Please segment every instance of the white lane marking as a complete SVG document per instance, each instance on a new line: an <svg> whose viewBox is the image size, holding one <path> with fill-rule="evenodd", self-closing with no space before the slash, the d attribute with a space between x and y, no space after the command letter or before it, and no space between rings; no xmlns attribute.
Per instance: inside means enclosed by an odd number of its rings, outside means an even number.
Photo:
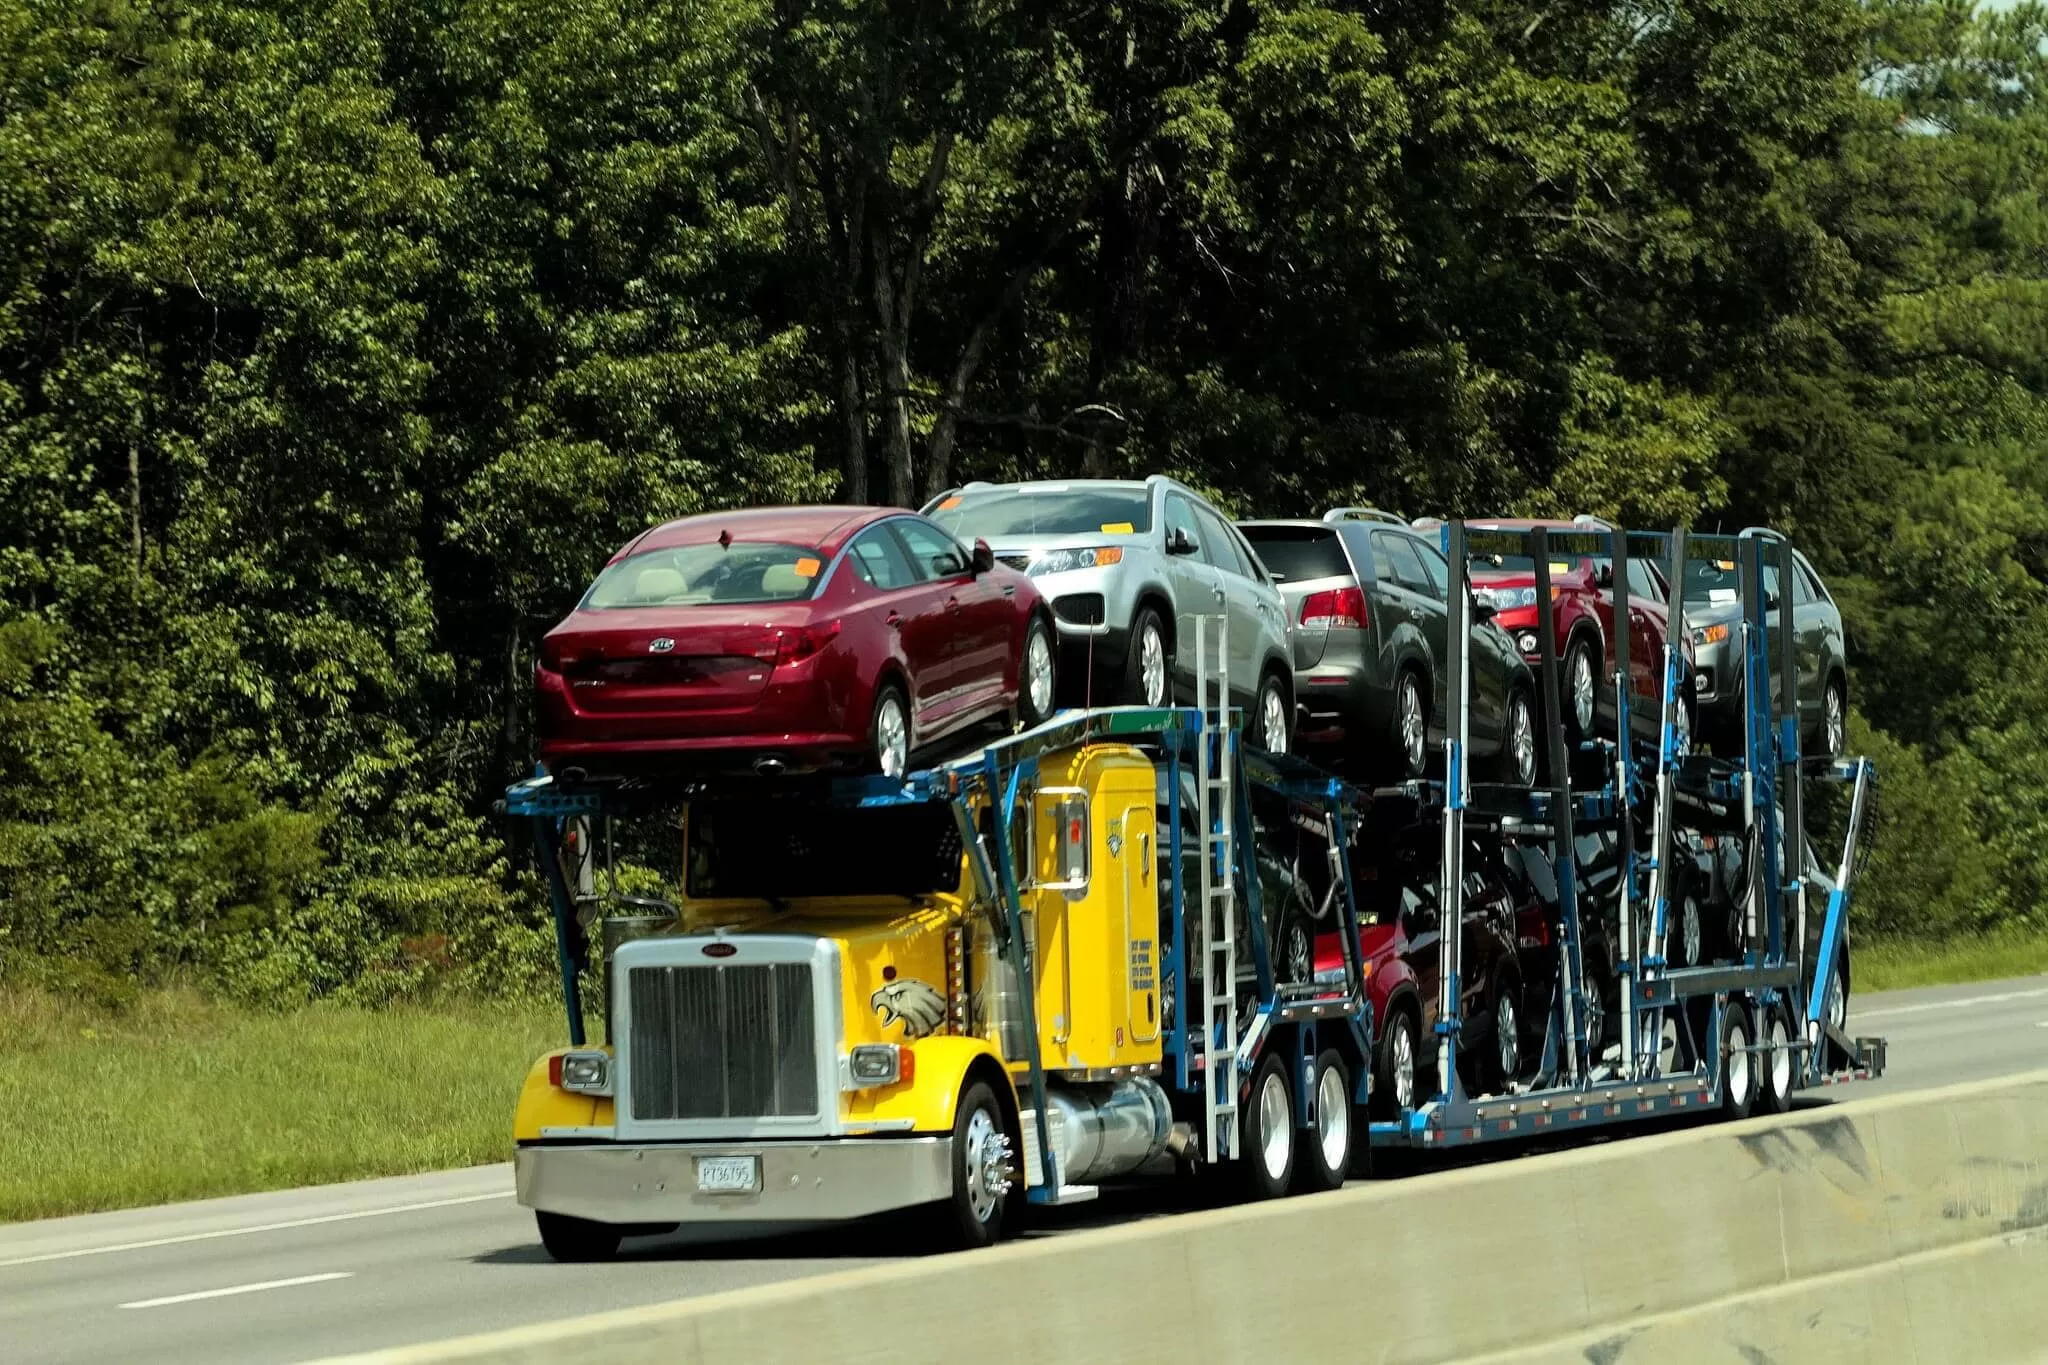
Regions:
<svg viewBox="0 0 2048 1365"><path fill-rule="evenodd" d="M0 1260L0 1268L42 1263L95 1255L132 1251L234 1236L246 1235L468 1204L513 1197L513 1190L451 1198L351 1212L196 1233Z"/></svg>
<svg viewBox="0 0 2048 1365"><path fill-rule="evenodd" d="M353 1272L328 1272L272 1281L254 1283L125 1303L118 1305L124 1309L142 1309L179 1304L350 1278Z"/></svg>
<svg viewBox="0 0 2048 1365"><path fill-rule="evenodd" d="M1859 1022L1873 1018L1915 1014L1932 1011L1958 1009L2048 996L2048 987L2000 993L1957 1000L1935 1002L1854 1013L1853 1022Z"/></svg>

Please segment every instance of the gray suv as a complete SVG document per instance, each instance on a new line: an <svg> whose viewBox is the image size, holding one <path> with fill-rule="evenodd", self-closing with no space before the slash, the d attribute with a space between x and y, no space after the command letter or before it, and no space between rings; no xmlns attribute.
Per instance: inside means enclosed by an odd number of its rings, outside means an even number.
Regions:
<svg viewBox="0 0 2048 1365"><path fill-rule="evenodd" d="M1241 521L1239 527L1278 582L1294 625L1294 666L1299 698L1297 746L1327 748L1406 780L1423 776L1431 747L1441 741L1447 719L1443 681L1447 665L1449 566L1435 539L1415 531L1395 515L1373 509L1338 509L1319 519ZM1492 605L1474 601L1471 661L1471 750L1475 758L1491 758L1499 781L1530 786L1538 773L1534 677L1512 638L1494 622Z"/></svg>
<svg viewBox="0 0 2048 1365"><path fill-rule="evenodd" d="M1195 616L1227 616L1231 700L1247 709L1251 740L1276 753L1287 749L1294 712L1293 655L1282 597L1241 534L1199 494L1164 475L1145 479L965 484L930 501L922 513L965 541L986 540L999 560L1027 573L1051 605L1064 654L1060 674L1070 694L1104 704L1164 705L1193 694Z"/></svg>
<svg viewBox="0 0 2048 1365"><path fill-rule="evenodd" d="M1736 752L1741 745L1743 680L1740 646L1740 572L1730 560L1690 559L1682 587L1685 617L1695 650L1695 709L1702 733L1718 751ZM1803 753L1833 758L1843 753L1848 698L1844 632L1840 611L1806 557L1795 549L1792 599ZM1776 658L1782 596L1776 545L1766 545L1763 578L1774 706L1780 704Z"/></svg>

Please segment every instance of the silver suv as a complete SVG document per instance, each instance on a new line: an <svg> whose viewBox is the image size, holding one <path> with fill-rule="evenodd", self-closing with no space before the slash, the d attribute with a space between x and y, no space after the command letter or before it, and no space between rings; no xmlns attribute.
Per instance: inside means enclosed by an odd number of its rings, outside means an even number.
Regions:
<svg viewBox="0 0 2048 1365"><path fill-rule="evenodd" d="M1234 526L1201 496L1174 480L1157 475L1142 481L1094 480L965 485L934 498L922 513L968 543L985 539L1000 560L1029 574L1052 606L1064 654L1059 675L1097 704L1165 705L1193 694L1195 615L1228 615L1229 683L1235 704L1247 707L1251 740L1272 751L1285 751L1294 712L1292 649L1283 599L1260 561Z"/></svg>

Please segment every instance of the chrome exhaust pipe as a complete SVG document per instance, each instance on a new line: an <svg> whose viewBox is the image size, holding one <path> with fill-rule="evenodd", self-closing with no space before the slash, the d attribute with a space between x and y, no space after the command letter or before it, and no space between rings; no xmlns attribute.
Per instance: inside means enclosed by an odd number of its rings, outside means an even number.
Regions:
<svg viewBox="0 0 2048 1365"><path fill-rule="evenodd" d="M753 771L758 775L774 777L785 773L787 766L783 759L772 756L763 756L753 760Z"/></svg>

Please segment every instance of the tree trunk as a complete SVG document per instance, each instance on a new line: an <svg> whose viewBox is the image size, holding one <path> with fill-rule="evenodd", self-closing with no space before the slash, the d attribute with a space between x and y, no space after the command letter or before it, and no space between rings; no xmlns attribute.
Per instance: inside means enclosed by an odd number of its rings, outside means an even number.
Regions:
<svg viewBox="0 0 2048 1365"><path fill-rule="evenodd" d="M844 499L851 504L864 505L870 502L868 458L866 446L866 419L858 360L854 345L851 326L845 310L837 309L833 320L835 359L839 372L839 405L843 427Z"/></svg>
<svg viewBox="0 0 2048 1365"><path fill-rule="evenodd" d="M143 577L145 553L139 447L137 443L131 441L128 448L129 496L130 505L134 581L138 591Z"/></svg>

